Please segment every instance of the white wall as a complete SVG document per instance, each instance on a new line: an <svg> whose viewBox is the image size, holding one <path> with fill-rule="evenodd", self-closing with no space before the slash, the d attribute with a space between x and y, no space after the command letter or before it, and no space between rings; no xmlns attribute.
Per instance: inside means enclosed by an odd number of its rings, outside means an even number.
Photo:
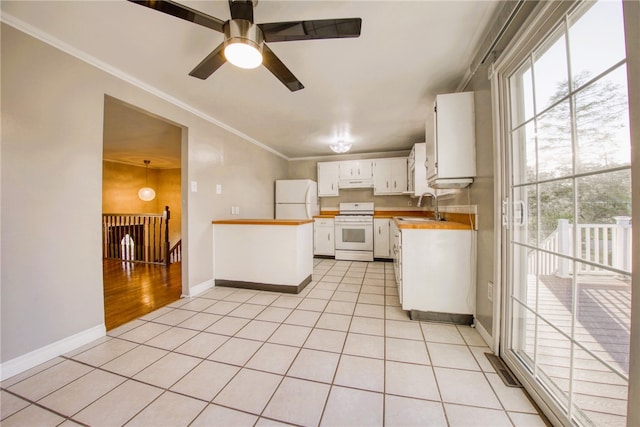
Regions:
<svg viewBox="0 0 640 427"><path fill-rule="evenodd" d="M2 23L1 44L2 63L1 228L1 345L0 362L6 362L89 329L103 325L102 262L101 257L102 129L104 94L112 96L184 127L182 182L198 181L198 193L190 193L183 187L183 236L187 234L184 250L183 274L189 287L210 283L213 277L211 220L229 216L230 206L240 206L242 217L273 217L273 180L287 177L287 161L248 142L206 120L35 39ZM223 184L223 194L215 194L215 184Z"/></svg>

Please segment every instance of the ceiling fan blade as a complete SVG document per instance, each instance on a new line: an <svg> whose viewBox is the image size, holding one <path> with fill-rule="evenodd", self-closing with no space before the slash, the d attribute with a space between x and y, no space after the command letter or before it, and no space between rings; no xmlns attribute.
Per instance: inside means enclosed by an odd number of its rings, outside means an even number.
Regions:
<svg viewBox="0 0 640 427"><path fill-rule="evenodd" d="M291 72L280 60L265 43L263 46L263 65L286 86L289 90L293 92L304 88L304 86Z"/></svg>
<svg viewBox="0 0 640 427"><path fill-rule="evenodd" d="M253 0L229 0L229 5L232 19L242 19L250 21L252 23L254 22L253 9Z"/></svg>
<svg viewBox="0 0 640 427"><path fill-rule="evenodd" d="M221 44L197 65L188 75L204 80L206 79L227 61L224 54L224 44L225 43Z"/></svg>
<svg viewBox="0 0 640 427"><path fill-rule="evenodd" d="M362 18L346 18L344 19L333 19L269 23L257 24L263 31L265 42L273 42L340 38L348 38L359 37L361 32Z"/></svg>
<svg viewBox="0 0 640 427"><path fill-rule="evenodd" d="M224 32L224 21L204 13L169 0L127 0L133 3L153 9L167 14L220 32Z"/></svg>

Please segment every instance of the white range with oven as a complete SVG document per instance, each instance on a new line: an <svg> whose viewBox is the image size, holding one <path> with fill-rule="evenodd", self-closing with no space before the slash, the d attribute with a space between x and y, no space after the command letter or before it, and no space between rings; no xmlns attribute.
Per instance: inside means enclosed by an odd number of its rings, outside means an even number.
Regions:
<svg viewBox="0 0 640 427"><path fill-rule="evenodd" d="M340 214L336 216L334 221L335 233L335 260L363 261L373 261L374 257L373 252L373 225L374 203L370 202L362 202L360 203L340 203Z"/></svg>

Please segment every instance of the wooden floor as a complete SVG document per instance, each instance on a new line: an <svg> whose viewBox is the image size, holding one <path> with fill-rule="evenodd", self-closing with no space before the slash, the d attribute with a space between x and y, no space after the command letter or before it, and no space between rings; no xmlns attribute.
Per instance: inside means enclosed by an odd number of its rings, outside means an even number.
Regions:
<svg viewBox="0 0 640 427"><path fill-rule="evenodd" d="M175 263L167 267L158 265L122 262L118 260L103 260L103 274L105 309L105 322L107 331L146 314L179 299L181 295L181 263Z"/></svg>

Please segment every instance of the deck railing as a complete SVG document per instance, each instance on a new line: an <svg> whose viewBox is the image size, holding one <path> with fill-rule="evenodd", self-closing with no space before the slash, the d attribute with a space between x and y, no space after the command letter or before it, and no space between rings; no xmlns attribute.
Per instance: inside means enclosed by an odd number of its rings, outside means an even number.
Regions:
<svg viewBox="0 0 640 427"><path fill-rule="evenodd" d="M632 256L631 243L631 218L626 216L615 217L616 224L578 224L578 233L577 240L581 246L575 256L587 263L576 263L578 267L577 274L611 274L611 271L602 267L610 267L630 273ZM539 252L537 273L543 275L549 275L554 274L563 277L573 274L573 263L568 259L554 255L559 254L573 256L574 236L573 237L574 226L566 219L559 219L557 228L537 246L547 252ZM530 272L536 271L535 258L535 251L529 255L528 266Z"/></svg>
<svg viewBox="0 0 640 427"><path fill-rule="evenodd" d="M103 214L103 258L112 259L119 259L123 261L168 265L171 261L169 246L169 228L170 212L167 205L164 211L158 214Z"/></svg>

